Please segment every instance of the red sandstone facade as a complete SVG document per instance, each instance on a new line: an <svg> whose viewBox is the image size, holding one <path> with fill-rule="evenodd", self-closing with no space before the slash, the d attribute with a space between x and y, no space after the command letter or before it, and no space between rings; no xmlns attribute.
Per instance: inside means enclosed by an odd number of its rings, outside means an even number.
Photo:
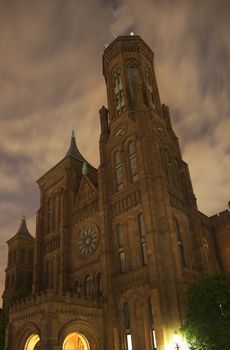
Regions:
<svg viewBox="0 0 230 350"><path fill-rule="evenodd" d="M100 167L96 169L86 162L76 146L74 135L65 158L38 180L41 196L40 208L37 215L36 239L32 238L24 226L9 242L9 257L16 251L15 261L10 257L6 271L6 287L3 297L5 310L10 306L5 350L62 350L74 349L68 342L68 335L76 333L76 350L116 350L173 349L173 333L179 329L184 318L183 294L188 284L205 275L222 271L230 271L230 214L228 210L218 216L208 217L198 211L187 164L182 159L178 139L172 128L168 106L161 105L154 69L154 54L139 36L124 36L116 39L106 48L103 57L103 71L107 87L108 109L102 107L100 111L101 130L100 143ZM26 276L33 271L33 282L28 297L12 303L13 297L20 288L19 276ZM22 248L25 252L34 251L33 269L26 263L17 264ZM35 334L39 339L34 346L27 342Z"/></svg>

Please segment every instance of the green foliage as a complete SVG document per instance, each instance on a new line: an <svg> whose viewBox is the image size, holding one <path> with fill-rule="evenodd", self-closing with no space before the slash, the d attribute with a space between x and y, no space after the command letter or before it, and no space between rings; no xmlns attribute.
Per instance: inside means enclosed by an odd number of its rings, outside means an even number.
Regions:
<svg viewBox="0 0 230 350"><path fill-rule="evenodd" d="M190 350L229 350L230 348L230 274L226 273L208 277L201 280L191 285L186 295L187 321L181 330L190 346Z"/></svg>

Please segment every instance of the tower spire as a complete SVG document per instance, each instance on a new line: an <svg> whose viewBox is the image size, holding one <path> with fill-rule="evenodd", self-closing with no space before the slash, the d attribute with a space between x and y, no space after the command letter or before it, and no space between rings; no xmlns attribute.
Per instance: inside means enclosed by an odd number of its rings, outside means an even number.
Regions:
<svg viewBox="0 0 230 350"><path fill-rule="evenodd" d="M83 162L87 162L86 161L82 155L81 154L77 146L76 142L74 129L73 128L72 133L70 145L68 152L67 152L65 157L71 156Z"/></svg>

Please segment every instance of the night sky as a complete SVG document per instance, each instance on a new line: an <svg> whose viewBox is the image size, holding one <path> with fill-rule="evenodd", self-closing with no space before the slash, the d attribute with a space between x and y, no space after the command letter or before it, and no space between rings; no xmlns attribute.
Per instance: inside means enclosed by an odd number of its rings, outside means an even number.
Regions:
<svg viewBox="0 0 230 350"><path fill-rule="evenodd" d="M16 233L19 227L22 215L26 216L30 233L35 234L35 214L39 206L39 194L36 180L64 157L69 145L72 129L75 129L78 146L84 157L92 164L97 167L99 163L98 143L99 139L99 119L98 110L103 105L107 105L101 58L105 44L111 42L114 36L125 35L132 31L142 37L155 53L155 66L161 101L170 107L174 129L179 137L183 158L189 165L195 193L198 199L199 209L209 216L226 209L229 198L230 176L229 156L230 152L230 14L230 2L226 0L173 0L61 0L0 0L0 187L0 293L2 293L7 252L6 241Z"/></svg>

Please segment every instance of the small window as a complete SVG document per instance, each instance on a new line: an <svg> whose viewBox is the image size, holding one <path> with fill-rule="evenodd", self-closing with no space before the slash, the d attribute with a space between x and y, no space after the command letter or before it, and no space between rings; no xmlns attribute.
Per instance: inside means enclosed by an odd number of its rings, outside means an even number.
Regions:
<svg viewBox="0 0 230 350"><path fill-rule="evenodd" d="M123 229L122 225L118 225L117 228L117 234L118 246L119 248L124 246L124 240L123 233Z"/></svg>
<svg viewBox="0 0 230 350"><path fill-rule="evenodd" d="M136 182L138 179L138 174L137 163L136 156L135 145L133 141L131 141L128 145L128 151L129 165L131 178L131 182Z"/></svg>
<svg viewBox="0 0 230 350"><path fill-rule="evenodd" d="M152 77L149 71L146 71L145 74L145 81L147 90L148 100L149 104L155 109L154 98L154 93L153 88Z"/></svg>
<svg viewBox="0 0 230 350"><path fill-rule="evenodd" d="M130 323L129 308L128 303L125 303L124 306L124 310L125 324L126 340L127 350L132 350L132 338L130 328Z"/></svg>
<svg viewBox="0 0 230 350"><path fill-rule="evenodd" d="M129 87L130 100L131 106L134 106L135 104L135 79L138 78L138 68L136 63L134 62L130 62L127 66L127 71Z"/></svg>
<svg viewBox="0 0 230 350"><path fill-rule="evenodd" d="M125 258L125 254L123 250L119 252L120 267L120 271L121 273L125 273L126 269Z"/></svg>
<svg viewBox="0 0 230 350"><path fill-rule="evenodd" d="M23 248L20 252L20 261L23 265L25 262L25 251Z"/></svg>

